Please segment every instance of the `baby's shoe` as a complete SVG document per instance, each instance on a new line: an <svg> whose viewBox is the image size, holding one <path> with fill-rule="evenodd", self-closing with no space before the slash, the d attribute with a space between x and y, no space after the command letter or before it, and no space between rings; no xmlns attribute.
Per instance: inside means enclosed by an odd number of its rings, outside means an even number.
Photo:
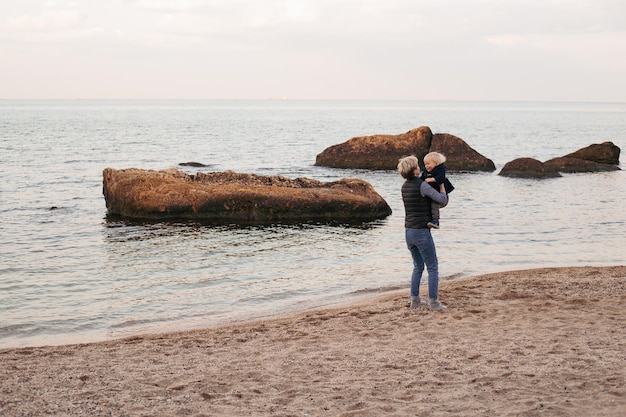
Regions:
<svg viewBox="0 0 626 417"><path fill-rule="evenodd" d="M438 229L440 228L439 224L439 220L435 219L433 219L427 223L427 227L430 228Z"/></svg>

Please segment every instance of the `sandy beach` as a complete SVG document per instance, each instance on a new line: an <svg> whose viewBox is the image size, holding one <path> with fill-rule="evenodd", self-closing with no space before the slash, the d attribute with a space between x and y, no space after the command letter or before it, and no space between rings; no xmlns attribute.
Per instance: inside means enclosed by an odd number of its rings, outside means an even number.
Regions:
<svg viewBox="0 0 626 417"><path fill-rule="evenodd" d="M447 311L409 308L408 289L375 295L351 304L307 311L290 315L187 332L141 336L99 343L0 350L0 416L13 416L489 416L626 416L626 266L604 267L550 268L496 273L440 283L440 299L451 308Z"/></svg>

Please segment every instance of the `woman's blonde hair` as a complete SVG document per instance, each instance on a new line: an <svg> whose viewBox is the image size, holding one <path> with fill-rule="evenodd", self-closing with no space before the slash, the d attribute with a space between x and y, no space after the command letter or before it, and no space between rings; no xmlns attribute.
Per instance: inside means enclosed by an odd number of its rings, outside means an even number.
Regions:
<svg viewBox="0 0 626 417"><path fill-rule="evenodd" d="M403 178L408 179L415 177L415 169L419 169L418 158L412 155L410 156L404 157L400 159L397 168L398 172Z"/></svg>
<svg viewBox="0 0 626 417"><path fill-rule="evenodd" d="M435 165L439 165L446 162L446 157L442 154L438 152L430 152L424 156L424 162L428 159L432 160L435 164Z"/></svg>

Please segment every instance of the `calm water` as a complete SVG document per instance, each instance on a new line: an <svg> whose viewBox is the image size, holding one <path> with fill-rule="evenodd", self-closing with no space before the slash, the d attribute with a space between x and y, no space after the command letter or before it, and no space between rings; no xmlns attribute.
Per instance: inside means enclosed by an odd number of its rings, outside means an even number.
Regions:
<svg viewBox="0 0 626 417"><path fill-rule="evenodd" d="M147 332L195 328L333 303L383 288L407 287L412 263L403 241L403 209L399 191L401 180L396 173L314 167L315 156L327 147L357 136L381 133L398 134L426 124L436 133L454 133L497 164L496 173L449 175L456 188L442 214L442 229L435 232L443 280L489 272L547 266L624 264L626 260L626 172L566 175L561 178L541 181L504 178L496 175L505 163L520 156L546 160L607 139L626 149L626 104L315 101L0 101L0 108L0 348L93 341ZM163 223L135 224L107 220L102 190L102 171L105 167L167 169L191 160L211 165L205 171L231 171L313 178L325 181L354 176L368 180L393 208L393 214L385 220L353 226L318 224L250 226L245 227Z"/></svg>

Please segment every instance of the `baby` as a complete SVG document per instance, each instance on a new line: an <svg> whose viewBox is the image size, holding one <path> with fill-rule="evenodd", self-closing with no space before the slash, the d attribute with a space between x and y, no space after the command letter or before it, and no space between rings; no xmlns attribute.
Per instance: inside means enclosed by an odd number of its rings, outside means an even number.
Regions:
<svg viewBox="0 0 626 417"><path fill-rule="evenodd" d="M439 190L440 184L444 184L447 193L450 193L454 188L446 176L446 168L445 166L446 158L443 154L436 152L431 152L424 156L424 162L425 170L421 173L420 178L427 182L437 190ZM426 224L428 227L438 229L440 217L439 209L444 207L448 204L441 205L433 201L431 205L431 210L432 220Z"/></svg>

